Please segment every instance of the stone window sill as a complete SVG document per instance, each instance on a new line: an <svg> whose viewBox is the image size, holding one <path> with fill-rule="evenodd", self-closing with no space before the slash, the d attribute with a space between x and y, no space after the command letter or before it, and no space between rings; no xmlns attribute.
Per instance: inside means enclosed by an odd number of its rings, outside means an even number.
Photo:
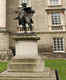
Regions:
<svg viewBox="0 0 66 80"><path fill-rule="evenodd" d="M64 51L53 51L54 55L56 53L60 53L63 54L61 53L65 54L66 52Z"/></svg>

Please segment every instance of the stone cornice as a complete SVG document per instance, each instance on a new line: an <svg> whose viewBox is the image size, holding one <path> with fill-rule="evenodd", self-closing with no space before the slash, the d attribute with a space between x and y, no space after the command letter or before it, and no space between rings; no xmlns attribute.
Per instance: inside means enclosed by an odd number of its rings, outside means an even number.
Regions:
<svg viewBox="0 0 66 80"><path fill-rule="evenodd" d="M44 32L36 32L36 34L63 34L61 33L66 34L66 31L48 31Z"/></svg>
<svg viewBox="0 0 66 80"><path fill-rule="evenodd" d="M12 38L15 40L39 40L41 38L37 36L36 33L14 33Z"/></svg>
<svg viewBox="0 0 66 80"><path fill-rule="evenodd" d="M66 34L66 31L50 31L40 32L39 31L35 32L36 35L35 36L38 34ZM9 34L13 36L16 35L15 33L9 32ZM17 34L17 35L21 34L19 35L24 35L22 33L18 33L20 34ZM28 34L27 33L27 35L28 35Z"/></svg>

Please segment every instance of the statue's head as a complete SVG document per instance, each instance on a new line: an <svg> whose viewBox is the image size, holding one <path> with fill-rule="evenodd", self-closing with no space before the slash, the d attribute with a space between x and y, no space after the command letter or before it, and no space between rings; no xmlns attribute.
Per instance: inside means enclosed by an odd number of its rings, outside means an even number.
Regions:
<svg viewBox="0 0 66 80"><path fill-rule="evenodd" d="M26 3L22 3L22 7L26 8L27 6L27 4Z"/></svg>

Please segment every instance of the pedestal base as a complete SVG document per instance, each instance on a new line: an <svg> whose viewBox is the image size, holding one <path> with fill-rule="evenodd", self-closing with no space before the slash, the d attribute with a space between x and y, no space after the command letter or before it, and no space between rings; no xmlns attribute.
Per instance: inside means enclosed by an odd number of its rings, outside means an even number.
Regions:
<svg viewBox="0 0 66 80"><path fill-rule="evenodd" d="M56 79L55 75L53 71L52 72L46 71L42 72L25 72L27 73L23 72L22 73L16 72L8 72L7 74L7 71L5 75L5 73L0 75L0 80L56 80Z"/></svg>
<svg viewBox="0 0 66 80"><path fill-rule="evenodd" d="M9 63L9 68L7 72L2 72L4 73L0 74L0 80L56 80L55 72L49 69L45 68L43 63L41 59L39 58L35 58L31 59L17 59L12 61L10 65Z"/></svg>
<svg viewBox="0 0 66 80"><path fill-rule="evenodd" d="M10 65L9 63L9 70L7 71L12 72L42 72L44 69L44 64L42 60L41 61L40 57L36 57L38 58L33 58L29 59L31 58L21 59L17 59L12 61Z"/></svg>
<svg viewBox="0 0 66 80"><path fill-rule="evenodd" d="M56 80L55 72L49 69L44 67L44 63L40 57L39 58L35 58L31 59L33 58L29 59L31 58L27 59L16 59L11 62L11 64L9 64L9 68L7 72L4 72L0 74L0 80Z"/></svg>

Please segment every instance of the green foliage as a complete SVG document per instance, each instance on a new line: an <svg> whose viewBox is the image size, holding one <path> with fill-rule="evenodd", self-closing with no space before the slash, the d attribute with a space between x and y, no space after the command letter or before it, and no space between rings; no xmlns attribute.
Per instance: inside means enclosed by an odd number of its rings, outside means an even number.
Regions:
<svg viewBox="0 0 66 80"><path fill-rule="evenodd" d="M6 70L8 66L8 62L0 62L0 72L2 72Z"/></svg>
<svg viewBox="0 0 66 80"><path fill-rule="evenodd" d="M60 79L61 80L66 80L66 60L45 60L45 65L46 67L50 67L52 69L57 69L59 73Z"/></svg>

